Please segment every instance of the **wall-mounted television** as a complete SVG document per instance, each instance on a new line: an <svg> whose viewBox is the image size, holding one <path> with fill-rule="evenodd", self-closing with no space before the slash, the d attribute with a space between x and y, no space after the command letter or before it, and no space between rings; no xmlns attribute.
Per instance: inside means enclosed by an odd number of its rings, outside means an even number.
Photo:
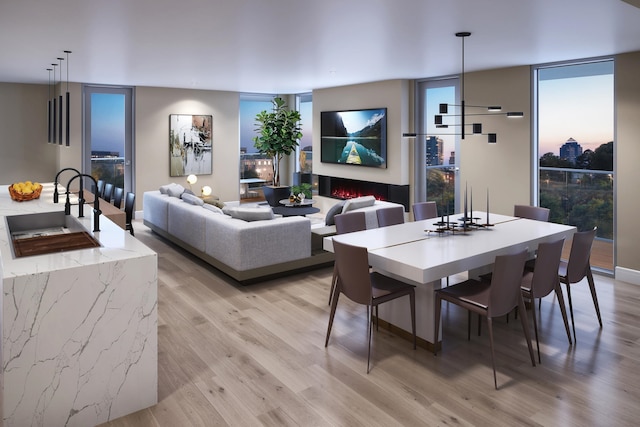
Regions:
<svg viewBox="0 0 640 427"><path fill-rule="evenodd" d="M367 109L343 111L327 111L321 112L321 162L327 163L346 164L375 167L386 168L387 146L387 108L378 108L376 109Z"/></svg>

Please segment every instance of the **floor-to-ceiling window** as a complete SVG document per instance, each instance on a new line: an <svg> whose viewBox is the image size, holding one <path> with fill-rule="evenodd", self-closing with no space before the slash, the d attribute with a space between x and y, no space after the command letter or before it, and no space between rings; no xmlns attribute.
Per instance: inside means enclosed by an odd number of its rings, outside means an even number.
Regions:
<svg viewBox="0 0 640 427"><path fill-rule="evenodd" d="M415 201L435 201L441 214L452 213L456 211L457 174L459 162L458 154L458 137L449 131L436 128L434 120L435 115L439 114L439 104L443 103L453 105L457 104L458 78L417 81L417 106L416 127L418 135L415 140L416 166L416 187L414 197Z"/></svg>
<svg viewBox="0 0 640 427"><path fill-rule="evenodd" d="M608 270L613 270L614 212L614 183L615 179L614 162L614 62L610 59L548 65L535 67L534 72L537 124L536 128L537 188L538 205L551 209L550 221L567 224L576 225L580 231L598 227L591 258L593 266Z"/></svg>
<svg viewBox="0 0 640 427"><path fill-rule="evenodd" d="M133 148L133 88L127 87L97 86L86 85L83 87L84 131L83 160L83 172L92 175L96 180L100 179L117 187L121 187L126 191L134 191Z"/></svg>
<svg viewBox="0 0 640 427"><path fill-rule="evenodd" d="M274 96L268 95L241 94L240 99L240 163L239 167L240 171L240 199L248 199L263 200L264 197L260 188L264 185L268 185L273 183L273 159L266 155L258 152L254 145L253 137L257 136L255 118L258 113L265 110L270 112L273 107L272 101Z"/></svg>
<svg viewBox="0 0 640 427"><path fill-rule="evenodd" d="M296 108L299 112L301 117L300 126L303 136L299 141L299 145L296 149L296 163L295 167L296 177L293 183L297 180L302 183L308 183L312 185L313 191L317 192L317 179L314 179L312 167L313 154L312 139L312 127L313 123L312 102L312 94L300 94L296 96Z"/></svg>

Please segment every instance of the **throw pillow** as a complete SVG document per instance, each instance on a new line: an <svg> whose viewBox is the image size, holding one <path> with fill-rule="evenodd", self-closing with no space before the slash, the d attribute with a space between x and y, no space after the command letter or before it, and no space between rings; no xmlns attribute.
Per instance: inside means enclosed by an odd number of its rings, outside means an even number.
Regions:
<svg viewBox="0 0 640 427"><path fill-rule="evenodd" d="M224 215L223 211L221 209L214 205L205 203L203 206L204 208L213 212L217 214Z"/></svg>
<svg viewBox="0 0 640 427"><path fill-rule="evenodd" d="M269 207L258 207L252 208L236 207L229 209L228 214L232 217L237 219L241 219L247 221L270 220L274 218L273 210Z"/></svg>
<svg viewBox="0 0 640 427"><path fill-rule="evenodd" d="M335 225L335 223L334 219L335 215L342 213L342 210L345 203L345 201L341 201L332 206L327 213L325 219L325 225L329 226L331 225Z"/></svg>
<svg viewBox="0 0 640 427"><path fill-rule="evenodd" d="M168 194L168 191L171 186L176 185L175 183L171 183L169 184L165 184L167 185L160 186L159 191L163 194Z"/></svg>
<svg viewBox="0 0 640 427"><path fill-rule="evenodd" d="M195 194L192 190L188 189L184 189L183 195L184 194L188 194L195 195Z"/></svg>
<svg viewBox="0 0 640 427"><path fill-rule="evenodd" d="M208 197L203 199L205 204L209 204L214 206L220 209L223 209L225 205L224 202L222 202L216 198L215 198Z"/></svg>
<svg viewBox="0 0 640 427"><path fill-rule="evenodd" d="M174 185L170 185L170 186L167 191L168 191L167 194L172 197L176 197L179 198L182 194L184 191L186 189L179 184L172 184Z"/></svg>
<svg viewBox="0 0 640 427"><path fill-rule="evenodd" d="M342 210L342 213L346 213L346 212L365 207L373 206L376 200L374 196L363 196L361 197L355 198L347 200Z"/></svg>
<svg viewBox="0 0 640 427"><path fill-rule="evenodd" d="M204 201L198 197L192 194L189 194L185 192L181 196L182 200L187 203L200 206L204 205Z"/></svg>

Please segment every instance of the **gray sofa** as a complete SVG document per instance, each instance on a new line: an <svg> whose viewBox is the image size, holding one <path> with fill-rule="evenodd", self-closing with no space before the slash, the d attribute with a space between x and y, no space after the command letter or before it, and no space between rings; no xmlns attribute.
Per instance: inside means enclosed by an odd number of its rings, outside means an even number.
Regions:
<svg viewBox="0 0 640 427"><path fill-rule="evenodd" d="M143 212L144 224L161 236L173 242L244 284L266 279L287 272L294 272L331 263L333 259L332 254L322 251L312 254L311 221L303 216L281 217L266 220L245 221L212 210L205 206L188 203L178 197L156 191L150 191L143 194Z"/></svg>
<svg viewBox="0 0 640 427"><path fill-rule="evenodd" d="M246 284L279 276L285 273L293 273L332 264L334 255L323 250L323 238L335 234L335 226L330 224L312 229L309 218L298 216L273 218L273 212L268 208L245 208L243 212L238 212L242 207L235 208L237 216L253 220L248 221L228 216L218 209L202 203L196 196L184 196L184 188L176 184L167 191L148 191L143 194L143 222L153 231L207 262L241 283ZM337 203L326 217L330 223L334 214L356 210L365 211L367 228L378 228L376 210L393 206L402 206L395 203L379 201L370 196L366 196ZM261 210L267 210L269 219L254 220L260 217ZM253 217L254 211L259 216ZM193 204L186 201L198 202Z"/></svg>

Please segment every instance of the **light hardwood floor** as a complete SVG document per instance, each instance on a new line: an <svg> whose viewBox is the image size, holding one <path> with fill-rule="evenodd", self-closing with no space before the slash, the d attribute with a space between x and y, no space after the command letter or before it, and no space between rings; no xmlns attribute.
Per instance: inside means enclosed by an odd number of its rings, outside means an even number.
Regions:
<svg viewBox="0 0 640 427"><path fill-rule="evenodd" d="M245 287L236 285L222 274L158 237L136 221L136 236L159 254L159 376L158 405L106 424L112 426L242 426L265 425L335 426L460 425L513 426L517 425L576 426L638 425L640 414L640 287L599 276L595 276L604 325L600 331L586 282L573 286L573 293L578 343L569 347L556 300L551 295L543 300L540 318L542 363L532 368L519 321L495 321L496 361L500 391L494 389L487 333L466 340L466 312L453 305L443 305L443 348L436 356L422 348L413 350L409 342L381 329L373 336L371 373L366 375L366 309L341 297L328 349L324 345L329 309L327 302L332 270L327 268Z"/></svg>

